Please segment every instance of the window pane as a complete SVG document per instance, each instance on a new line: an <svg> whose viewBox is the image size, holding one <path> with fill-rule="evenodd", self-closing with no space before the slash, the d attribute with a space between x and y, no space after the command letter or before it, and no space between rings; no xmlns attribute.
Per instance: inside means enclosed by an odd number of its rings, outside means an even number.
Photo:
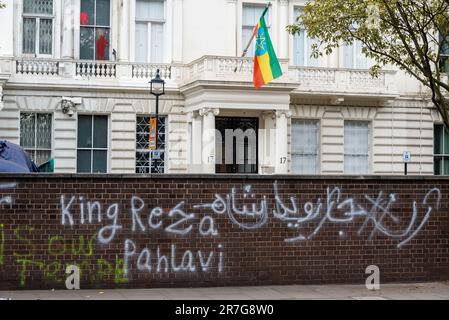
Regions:
<svg viewBox="0 0 449 320"><path fill-rule="evenodd" d="M107 171L107 151L102 151L94 150L93 153L93 173L106 173Z"/></svg>
<svg viewBox="0 0 449 320"><path fill-rule="evenodd" d="M53 14L53 0L24 0L23 5L23 11L24 13L33 14Z"/></svg>
<svg viewBox="0 0 449 320"><path fill-rule="evenodd" d="M353 45L345 45L343 46L344 64L344 68L354 68L354 49Z"/></svg>
<svg viewBox="0 0 449 320"><path fill-rule="evenodd" d="M50 114L37 114L36 138L37 142L37 148L44 149L51 149L52 131L52 115Z"/></svg>
<svg viewBox="0 0 449 320"><path fill-rule="evenodd" d="M155 63L159 63L162 62L163 58L163 24L159 23L152 23L151 28L151 62Z"/></svg>
<svg viewBox="0 0 449 320"><path fill-rule="evenodd" d="M364 121L345 121L344 128L344 150L345 156L344 163L345 173L350 174L364 174L369 173L369 123Z"/></svg>
<svg viewBox="0 0 449 320"><path fill-rule="evenodd" d="M445 128L443 124L441 129L444 133L444 138L443 142L444 144L443 153L445 154L449 154L449 134L447 130Z"/></svg>
<svg viewBox="0 0 449 320"><path fill-rule="evenodd" d="M54 22L50 19L41 19L40 21L39 36L39 53L42 54L51 54L52 52L52 38L53 26L52 22Z"/></svg>
<svg viewBox="0 0 449 320"><path fill-rule="evenodd" d="M355 47L356 57L357 57L356 61L356 65L355 67L359 69L367 69L369 64L369 60L362 51L362 49L363 45L361 41L357 41L354 43Z"/></svg>
<svg viewBox="0 0 449 320"><path fill-rule="evenodd" d="M77 172L80 173L90 173L91 171L91 151L89 150L78 150L77 155Z"/></svg>
<svg viewBox="0 0 449 320"><path fill-rule="evenodd" d="M434 128L434 140L435 138L434 145L434 154L443 154L443 137L442 132L443 126L441 125L435 125Z"/></svg>
<svg viewBox="0 0 449 320"><path fill-rule="evenodd" d="M148 62L148 24L146 23L136 23L136 62Z"/></svg>
<svg viewBox="0 0 449 320"><path fill-rule="evenodd" d="M164 20L164 1L160 0L138 0L136 4L136 20L144 20L148 21L153 20Z"/></svg>
<svg viewBox="0 0 449 320"><path fill-rule="evenodd" d="M253 29L252 27L244 27L242 30L242 47L245 49L248 43L251 38ZM253 57L254 55L254 43L250 45L247 52L247 57Z"/></svg>
<svg viewBox="0 0 449 320"><path fill-rule="evenodd" d="M35 147L35 114L29 113L21 113L20 118L21 116L20 123L20 145L25 148L34 147Z"/></svg>
<svg viewBox="0 0 449 320"><path fill-rule="evenodd" d="M108 140L108 117L106 116L94 116L94 137L93 142L94 140L93 147L96 148L107 148L108 144L107 142Z"/></svg>
<svg viewBox="0 0 449 320"><path fill-rule="evenodd" d="M94 28L90 28L82 27L80 30L80 59L84 59L93 60L94 58Z"/></svg>
<svg viewBox="0 0 449 320"><path fill-rule="evenodd" d="M81 0L80 25L94 25L95 23L94 11L95 1L93 0Z"/></svg>
<svg viewBox="0 0 449 320"><path fill-rule="evenodd" d="M35 157L33 158L37 165L39 166L43 164L51 159L51 150L37 150L35 154Z"/></svg>
<svg viewBox="0 0 449 320"><path fill-rule="evenodd" d="M320 67L322 64L322 57L314 58L312 55L313 49L312 49L314 44L318 45L318 47L320 43L319 40L315 39L307 38L306 42L307 41L309 49L307 54L308 64L306 65L313 67Z"/></svg>
<svg viewBox="0 0 449 320"><path fill-rule="evenodd" d="M305 31L303 30L302 29L299 33L294 36L293 41L294 41L293 45L294 51L294 64L298 66L305 66L305 45L304 47L305 39Z"/></svg>
<svg viewBox="0 0 449 320"><path fill-rule="evenodd" d="M318 152L319 148L318 143L318 122L314 120L292 120L292 172L299 174L316 174L318 166Z"/></svg>
<svg viewBox="0 0 449 320"><path fill-rule="evenodd" d="M78 148L91 148L92 146L92 116L89 116L81 115L79 116L78 117Z"/></svg>
<svg viewBox="0 0 449 320"><path fill-rule="evenodd" d="M96 26L110 26L110 0L96 0Z"/></svg>
<svg viewBox="0 0 449 320"><path fill-rule="evenodd" d="M96 47L96 60L109 60L109 47L110 43L109 38L110 31L109 29L101 28L96 28L96 35L95 39Z"/></svg>
<svg viewBox="0 0 449 320"><path fill-rule="evenodd" d="M32 18L24 18L23 21L23 53L26 54L35 53L36 43L36 19Z"/></svg>

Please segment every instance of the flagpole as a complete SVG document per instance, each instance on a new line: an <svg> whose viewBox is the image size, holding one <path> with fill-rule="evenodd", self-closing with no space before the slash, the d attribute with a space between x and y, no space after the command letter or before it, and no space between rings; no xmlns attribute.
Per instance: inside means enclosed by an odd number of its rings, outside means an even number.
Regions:
<svg viewBox="0 0 449 320"><path fill-rule="evenodd" d="M241 58L243 58L245 57L250 46L255 36L256 36L254 31L253 29L252 35L246 47L243 51ZM271 1L270 3L269 1L265 8L263 12L261 17L264 17L266 13L271 5ZM240 72L243 65L243 61L241 63L240 70ZM236 66L234 70L234 72L236 72L238 67Z"/></svg>

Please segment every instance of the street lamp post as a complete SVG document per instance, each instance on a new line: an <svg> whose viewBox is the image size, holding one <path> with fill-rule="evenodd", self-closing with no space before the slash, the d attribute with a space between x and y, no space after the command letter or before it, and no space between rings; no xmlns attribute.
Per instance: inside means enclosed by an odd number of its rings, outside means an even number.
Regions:
<svg viewBox="0 0 449 320"><path fill-rule="evenodd" d="M159 97L165 94L165 82L160 76L160 70L158 69L157 68L156 75L150 82L150 93L156 97L156 120L155 133L156 149L157 147L158 125L159 119Z"/></svg>

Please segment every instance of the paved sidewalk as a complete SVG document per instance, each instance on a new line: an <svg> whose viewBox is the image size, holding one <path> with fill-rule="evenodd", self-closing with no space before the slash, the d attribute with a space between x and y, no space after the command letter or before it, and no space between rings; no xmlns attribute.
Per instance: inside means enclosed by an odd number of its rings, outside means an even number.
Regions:
<svg viewBox="0 0 449 320"><path fill-rule="evenodd" d="M440 282L438 283L396 284L389 284L381 285L381 289L377 291L370 291L360 285L304 285L282 286L244 287L200 288L154 289L128 289L106 290L52 291L0 291L0 300L118 300L256 300L260 300L320 299L373 300L391 300L402 299L411 300L422 299L449 300L449 282Z"/></svg>

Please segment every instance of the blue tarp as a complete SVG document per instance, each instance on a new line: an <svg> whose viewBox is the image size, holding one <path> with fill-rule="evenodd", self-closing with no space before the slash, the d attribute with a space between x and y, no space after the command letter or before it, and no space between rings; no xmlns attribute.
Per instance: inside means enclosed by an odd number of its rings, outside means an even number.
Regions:
<svg viewBox="0 0 449 320"><path fill-rule="evenodd" d="M31 159L27 153L19 146L8 141L0 141L0 172L20 173L33 172L40 172L36 165Z"/></svg>

